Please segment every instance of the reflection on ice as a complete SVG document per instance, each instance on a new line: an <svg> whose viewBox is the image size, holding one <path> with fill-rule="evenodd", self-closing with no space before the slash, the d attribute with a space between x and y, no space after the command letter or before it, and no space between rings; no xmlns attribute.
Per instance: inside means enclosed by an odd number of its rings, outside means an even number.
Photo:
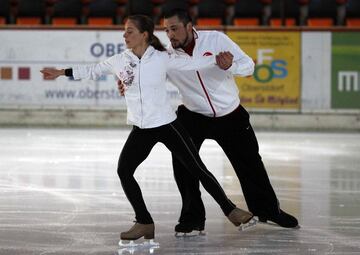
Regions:
<svg viewBox="0 0 360 255"><path fill-rule="evenodd" d="M139 252L142 254L153 254L155 250L160 248L160 244L151 239L152 240L144 241L140 242L139 240L133 241L128 241L120 240L119 243L120 249L118 250L118 254L135 254L135 252Z"/></svg>

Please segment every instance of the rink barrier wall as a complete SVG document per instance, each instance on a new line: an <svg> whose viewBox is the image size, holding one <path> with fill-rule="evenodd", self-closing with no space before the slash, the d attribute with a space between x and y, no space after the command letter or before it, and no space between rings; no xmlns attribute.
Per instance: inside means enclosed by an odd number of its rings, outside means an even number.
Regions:
<svg viewBox="0 0 360 255"><path fill-rule="evenodd" d="M356 56L360 51L360 29L348 28L257 28L211 27L214 29L225 32L247 52L257 63L256 77L249 79L237 79L242 103L252 114L252 123L254 127L263 129L296 130L306 129L317 130L360 130L360 78L355 82L360 74L360 56ZM79 63L96 63L125 48L122 36L123 26L99 27L62 27L56 28L47 26L33 27L6 26L0 28L0 126L126 126L126 108L124 99L117 94L115 80L109 77L96 82L90 81L75 82L63 77L54 81L44 81L38 71L45 66L67 67ZM43 95L49 91L54 94L54 90L70 89L78 96L67 98L47 98ZM169 83L170 95L174 103L180 101L175 88ZM168 42L165 32L157 30L156 34L164 44ZM343 80L342 88L338 83L340 76ZM353 76L340 75L342 71ZM31 73L25 68L31 66Z"/></svg>
<svg viewBox="0 0 360 255"><path fill-rule="evenodd" d="M10 127L23 126L32 127L36 126L43 127L118 127L124 128L129 127L126 123L126 110L111 110L105 109L101 110L87 109L0 109L0 121L1 127ZM356 132L360 131L360 114L358 111L348 112L308 112L298 113L254 112L250 111L251 115L251 123L254 128L260 130L298 131L335 131Z"/></svg>

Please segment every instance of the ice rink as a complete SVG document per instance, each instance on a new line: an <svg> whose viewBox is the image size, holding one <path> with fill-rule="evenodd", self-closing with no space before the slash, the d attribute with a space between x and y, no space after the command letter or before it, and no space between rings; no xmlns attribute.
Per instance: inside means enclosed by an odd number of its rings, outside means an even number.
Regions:
<svg viewBox="0 0 360 255"><path fill-rule="evenodd" d="M261 153L273 186L281 203L281 207L298 218L301 228L296 230L280 228L275 225L261 224L246 231L240 231L228 221L212 198L202 189L203 198L207 209L206 236L180 238L174 237L174 228L180 212L181 200L173 177L170 154L162 144L156 145L149 157L139 168L136 174L149 210L155 221L157 247L127 249L118 247L119 233L128 229L133 224L134 216L133 211L122 190L116 171L118 156L129 132L127 129L51 129L1 128L0 133L0 255L91 254L101 255L128 254L314 254L360 254L360 133L309 133L257 132ZM228 160L215 142L207 140L203 145L201 155L205 163L218 179L231 199L241 207L246 207L238 181Z"/></svg>

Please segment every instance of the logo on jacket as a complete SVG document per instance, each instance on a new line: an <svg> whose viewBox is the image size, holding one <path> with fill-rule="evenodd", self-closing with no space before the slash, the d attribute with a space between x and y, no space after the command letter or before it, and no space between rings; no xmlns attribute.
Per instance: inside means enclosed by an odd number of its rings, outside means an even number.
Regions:
<svg viewBox="0 0 360 255"><path fill-rule="evenodd" d="M132 85L132 81L133 83L135 77L133 68L134 68L137 66L136 63L132 62L131 61L128 65L124 66L123 72L122 70L121 72L120 70L119 77L122 82L126 87L130 87Z"/></svg>
<svg viewBox="0 0 360 255"><path fill-rule="evenodd" d="M205 56L211 56L214 55L210 52L206 52L202 55Z"/></svg>

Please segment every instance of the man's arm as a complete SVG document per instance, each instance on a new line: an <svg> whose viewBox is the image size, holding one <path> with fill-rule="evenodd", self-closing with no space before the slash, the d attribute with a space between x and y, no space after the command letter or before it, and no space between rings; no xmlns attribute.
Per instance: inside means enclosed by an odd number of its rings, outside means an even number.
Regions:
<svg viewBox="0 0 360 255"><path fill-rule="evenodd" d="M186 56L180 56L173 54L167 54L166 57L167 58L166 65L167 70L177 70L184 71L199 70L214 66L215 66L216 62L216 58L213 56L205 56L197 58L190 57Z"/></svg>
<svg viewBox="0 0 360 255"><path fill-rule="evenodd" d="M234 42L226 35L220 32L217 32L217 43L220 53L216 56L217 63L221 69L230 71L233 75L244 76L249 76L253 74L255 65L253 60Z"/></svg>

